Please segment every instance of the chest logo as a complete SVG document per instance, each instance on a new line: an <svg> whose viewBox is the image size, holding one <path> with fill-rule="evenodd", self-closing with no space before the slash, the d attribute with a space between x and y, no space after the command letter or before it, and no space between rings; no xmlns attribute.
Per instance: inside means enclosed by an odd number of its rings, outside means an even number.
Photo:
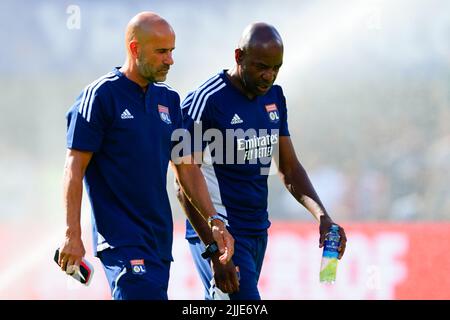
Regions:
<svg viewBox="0 0 450 320"><path fill-rule="evenodd" d="M158 110L160 117L162 121L168 124L170 124L172 123L170 117L169 109L167 107L158 104Z"/></svg>
<svg viewBox="0 0 450 320"><path fill-rule="evenodd" d="M135 117L128 111L130 110L126 109L122 112L121 117L121 119L132 119Z"/></svg>
<svg viewBox="0 0 450 320"><path fill-rule="evenodd" d="M279 121L279 113L277 107L275 103L267 105L265 105L265 108L268 114L270 121L275 123Z"/></svg>
<svg viewBox="0 0 450 320"><path fill-rule="evenodd" d="M243 120L236 114L235 113L230 123L233 124L231 125L243 123Z"/></svg>

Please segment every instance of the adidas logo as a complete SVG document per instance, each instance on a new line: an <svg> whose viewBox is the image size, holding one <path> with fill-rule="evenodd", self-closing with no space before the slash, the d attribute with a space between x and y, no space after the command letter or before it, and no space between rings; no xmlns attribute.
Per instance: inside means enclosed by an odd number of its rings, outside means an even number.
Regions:
<svg viewBox="0 0 450 320"><path fill-rule="evenodd" d="M121 119L132 119L135 117L127 110L129 109L125 109L121 115Z"/></svg>
<svg viewBox="0 0 450 320"><path fill-rule="evenodd" d="M243 120L236 114L235 113L231 121L232 126L233 125L236 124L243 123Z"/></svg>

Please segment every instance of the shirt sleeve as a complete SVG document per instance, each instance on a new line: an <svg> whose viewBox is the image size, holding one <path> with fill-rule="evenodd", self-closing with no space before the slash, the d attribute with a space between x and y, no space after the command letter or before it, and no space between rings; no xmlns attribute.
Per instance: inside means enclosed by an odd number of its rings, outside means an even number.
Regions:
<svg viewBox="0 0 450 320"><path fill-rule="evenodd" d="M179 93L174 93L173 96L172 101L172 105L170 111L171 111L172 127L174 131L180 131L178 130L184 131L183 125L183 121L180 104L180 98L178 94ZM180 139L177 134L175 139L172 135L172 148L174 148L178 143L182 142L183 136L182 134Z"/></svg>
<svg viewBox="0 0 450 320"><path fill-rule="evenodd" d="M88 90L90 89L85 89L79 96L73 106L71 107L66 116L67 122L67 148L72 149L95 152L99 150L103 140L106 123L105 119L106 117L104 107L99 98L98 91L93 93Z"/></svg>
<svg viewBox="0 0 450 320"><path fill-rule="evenodd" d="M280 109L280 136L290 136L287 119L287 112L286 99L284 95L281 87L279 87L279 98L281 102Z"/></svg>
<svg viewBox="0 0 450 320"><path fill-rule="evenodd" d="M185 151L184 155L190 154L194 152L202 152L206 147L207 143L203 139L204 132L210 127L210 122L208 116L208 109L209 100L207 100L205 105L200 109L199 103L194 105L196 98L195 95L196 91L195 91L188 94L188 95L181 105L181 109L183 118L183 127L186 131L187 135L187 139L185 139L190 141L185 141Z"/></svg>

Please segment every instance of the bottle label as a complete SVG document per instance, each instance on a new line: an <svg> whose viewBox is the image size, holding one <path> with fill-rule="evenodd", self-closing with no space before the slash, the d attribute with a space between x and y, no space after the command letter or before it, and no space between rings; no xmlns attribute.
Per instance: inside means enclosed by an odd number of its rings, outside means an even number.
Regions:
<svg viewBox="0 0 450 320"><path fill-rule="evenodd" d="M323 255L321 263L320 278L320 282L325 283L334 283L336 278L336 271L337 267L338 259L337 260L339 254L338 250L340 243L340 236L338 232L332 227L330 232L327 235L324 242L324 246Z"/></svg>
<svg viewBox="0 0 450 320"><path fill-rule="evenodd" d="M330 237L329 239L325 240L324 245L324 247L323 256L329 258L337 258L339 254L338 250L340 242L339 239L339 237Z"/></svg>

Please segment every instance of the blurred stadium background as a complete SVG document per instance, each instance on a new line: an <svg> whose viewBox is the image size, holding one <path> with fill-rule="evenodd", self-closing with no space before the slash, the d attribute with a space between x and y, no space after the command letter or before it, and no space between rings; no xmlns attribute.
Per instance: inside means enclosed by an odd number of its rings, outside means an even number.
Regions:
<svg viewBox="0 0 450 320"><path fill-rule="evenodd" d="M319 285L318 278L321 251L318 247L318 231L312 218L284 189L277 176L270 176L270 215L273 223L267 257L261 278L261 294L264 299L450 299L450 259L446 253L450 240L450 3L444 0L254 1L182 1L23 1L4 0L0 3L1 29L0 89L2 93L0 124L0 299L108 299L109 293L101 265L92 257L89 207L85 198L83 212L86 258L93 262L96 269L91 287L85 288L66 277L51 260L55 248L61 243L65 224L62 206L62 171L65 153L65 113L84 86L124 61L123 33L128 20L142 9L156 11L171 23L177 34L175 61L167 80L183 96L218 70L233 66L233 51L244 27L254 21L266 21L277 27L285 41L285 59L276 83L283 85L288 104L290 131L298 154L331 216L346 227L349 240L346 254L339 264L337 284L330 288ZM174 250L175 262L172 266L169 294L171 299L202 299L202 291L183 236L183 215L174 197L171 171L167 182L176 224Z"/></svg>

